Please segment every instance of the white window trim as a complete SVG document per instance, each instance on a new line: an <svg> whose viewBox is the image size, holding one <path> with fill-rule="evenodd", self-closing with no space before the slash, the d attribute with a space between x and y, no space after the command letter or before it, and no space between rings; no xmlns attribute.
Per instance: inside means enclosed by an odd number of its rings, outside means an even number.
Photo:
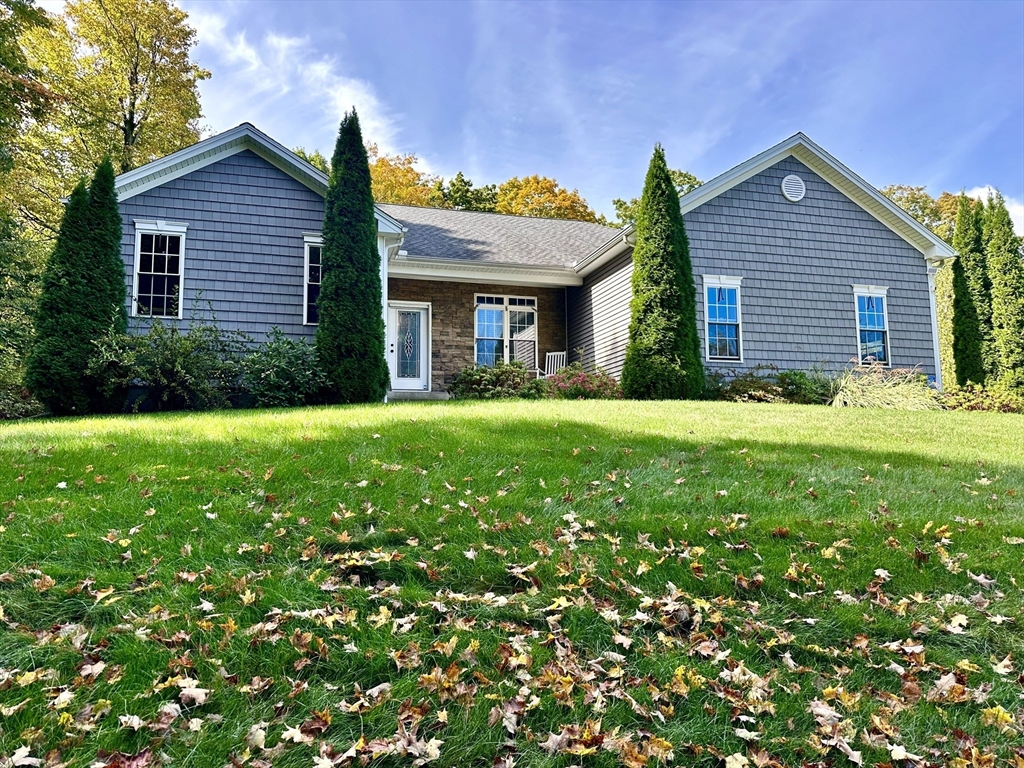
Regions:
<svg viewBox="0 0 1024 768"><path fill-rule="evenodd" d="M303 277L303 288L301 301L302 323L305 326L315 327L319 324L307 322L308 314L308 308L307 304L308 298L309 276L309 252L310 246L322 247L323 241L321 233L303 232L304 246ZM323 276L323 259L321 250L321 285Z"/></svg>
<svg viewBox="0 0 1024 768"><path fill-rule="evenodd" d="M474 327L473 348L474 364L478 364L476 356L476 342L480 337L478 331L478 319L477 310L481 307L497 308L495 305L480 304L478 299L482 296L490 296L503 298L504 303L501 307L503 314L503 363L508 364L511 345L509 335L509 307L508 300L513 299L524 299L534 301L533 307L516 307L516 309L531 310L534 314L534 326L536 337L534 348L535 356L532 367L528 367L528 370L538 371L540 336L539 332L540 318L537 296L514 295L493 293L474 293Z"/></svg>
<svg viewBox="0 0 1024 768"><path fill-rule="evenodd" d="M131 317L166 320L171 319L183 319L184 305L186 254L186 233L189 225L187 223L145 219L133 219L135 233L133 274L131 296ZM171 315L145 315L138 312L137 290L139 277L141 238L142 234L165 235L180 235L178 303L178 312L176 317Z"/></svg>
<svg viewBox="0 0 1024 768"><path fill-rule="evenodd" d="M874 297L883 298L883 316L885 324L886 361L882 363L874 363L886 368L891 368L893 355L891 336L891 330L888 313L889 303L887 295L889 287L865 284L852 284L854 299L854 318L856 346L856 357L859 366L865 365L861 352L858 297Z"/></svg>
<svg viewBox="0 0 1024 768"><path fill-rule="evenodd" d="M742 306L742 276L710 275L702 275L702 289L704 304L704 342L705 362L725 362L741 364L744 362L745 336L743 329ZM712 357L710 353L709 320L709 312L707 290L712 287L735 288L737 292L737 328L739 357L735 358L727 357Z"/></svg>

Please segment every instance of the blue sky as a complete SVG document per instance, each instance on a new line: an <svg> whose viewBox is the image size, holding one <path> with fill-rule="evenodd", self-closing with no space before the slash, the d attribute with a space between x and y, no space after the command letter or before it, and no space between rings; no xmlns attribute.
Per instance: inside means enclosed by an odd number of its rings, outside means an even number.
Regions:
<svg viewBox="0 0 1024 768"><path fill-rule="evenodd" d="M611 199L638 195L654 142L663 143L671 166L686 169L707 180L800 129L874 185L901 183L927 186L931 193L996 186L1008 197L1019 231L1024 224L1024 2L815 2L811 3L585 2L264 2L180 0L200 34L196 57L214 76L202 86L205 123L213 133L248 120L286 145L331 151L339 117L351 105L358 107L366 136L388 151L415 152L426 170L448 176L461 169L478 184L539 172L579 191L599 211L612 214Z"/></svg>

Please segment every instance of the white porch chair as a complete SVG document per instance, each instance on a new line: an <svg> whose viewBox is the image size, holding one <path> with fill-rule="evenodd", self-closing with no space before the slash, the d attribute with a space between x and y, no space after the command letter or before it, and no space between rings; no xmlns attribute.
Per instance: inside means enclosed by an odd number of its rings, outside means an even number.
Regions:
<svg viewBox="0 0 1024 768"><path fill-rule="evenodd" d="M546 378L552 375L562 368L566 366L567 360L567 351L561 351L559 352L550 352L546 353L544 369L538 371L538 378Z"/></svg>

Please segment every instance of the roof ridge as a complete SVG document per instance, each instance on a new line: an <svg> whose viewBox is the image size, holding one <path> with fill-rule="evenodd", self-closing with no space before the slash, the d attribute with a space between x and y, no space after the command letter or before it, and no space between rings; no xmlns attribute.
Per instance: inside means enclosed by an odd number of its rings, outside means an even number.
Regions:
<svg viewBox="0 0 1024 768"><path fill-rule="evenodd" d="M390 206L423 210L445 211L454 213L479 214L495 216L501 216L514 219L528 219L544 221L567 222L597 226L614 231L622 229L599 222L590 222L577 219L567 219L558 217L540 216L531 216L493 211L483 211L408 204L377 202L377 206Z"/></svg>

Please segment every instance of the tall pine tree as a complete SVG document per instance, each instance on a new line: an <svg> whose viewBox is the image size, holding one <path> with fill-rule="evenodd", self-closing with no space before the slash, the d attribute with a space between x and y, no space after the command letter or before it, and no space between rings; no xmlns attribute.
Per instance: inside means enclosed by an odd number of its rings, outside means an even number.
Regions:
<svg viewBox="0 0 1024 768"><path fill-rule="evenodd" d="M88 190L81 181L69 198L55 246L43 275L42 290L35 323L36 339L26 367L25 383L35 396L55 413L83 413L101 408L103 404L97 384L84 373L95 350L94 344L110 327L123 333L127 326L125 275L120 251L122 226L114 184L114 171L110 159L106 157L97 168Z"/></svg>
<svg viewBox="0 0 1024 768"><path fill-rule="evenodd" d="M93 241L90 253L93 260L93 297L101 313L105 309L109 315L97 319L104 324L104 331L112 326L116 332L124 333L127 329L125 268L121 253L122 224L115 187L115 175L112 162L108 155L97 168L89 188L89 217Z"/></svg>
<svg viewBox="0 0 1024 768"><path fill-rule="evenodd" d="M955 375L958 386L963 386L970 382L984 385L986 378L983 348L984 339L973 292L966 273L965 262L984 260L981 254L982 233L975 203L962 192L959 197L952 243L959 255L952 265L953 309L952 332L952 345Z"/></svg>
<svg viewBox="0 0 1024 768"><path fill-rule="evenodd" d="M980 347L986 379L993 377L997 370L992 338L992 324L991 285L985 247L986 228L985 223L987 218L982 200L967 200L967 210L961 219L959 204L952 245L958 252L957 260L961 263L978 322Z"/></svg>
<svg viewBox="0 0 1024 768"><path fill-rule="evenodd" d="M316 344L320 360L329 379L334 401L345 403L380 402L386 395L390 379L385 354L385 332L382 314L382 288L370 170L357 115L354 109L342 119L332 161L322 230L323 240L321 289L317 300L318 320Z"/></svg>
<svg viewBox="0 0 1024 768"><path fill-rule="evenodd" d="M646 177L636 220L636 243L633 254L631 321L622 377L623 394L634 399L669 399L698 397L703 390L704 378L696 320L696 295L686 233L677 193L661 145L656 145Z"/></svg>
<svg viewBox="0 0 1024 768"><path fill-rule="evenodd" d="M89 217L89 194L83 179L75 188L68 199L56 242L43 274L41 293L35 321L35 340L26 364L25 383L30 391L55 414L86 413L93 398L84 374L93 350L88 329L88 309L93 299L89 277L91 236Z"/></svg>
<svg viewBox="0 0 1024 768"><path fill-rule="evenodd" d="M991 284L993 339L993 346L997 363L997 380L999 384L1024 393L1024 262L1021 250L1021 240L1014 232L1012 222L1001 193L990 195L986 210L986 256Z"/></svg>

